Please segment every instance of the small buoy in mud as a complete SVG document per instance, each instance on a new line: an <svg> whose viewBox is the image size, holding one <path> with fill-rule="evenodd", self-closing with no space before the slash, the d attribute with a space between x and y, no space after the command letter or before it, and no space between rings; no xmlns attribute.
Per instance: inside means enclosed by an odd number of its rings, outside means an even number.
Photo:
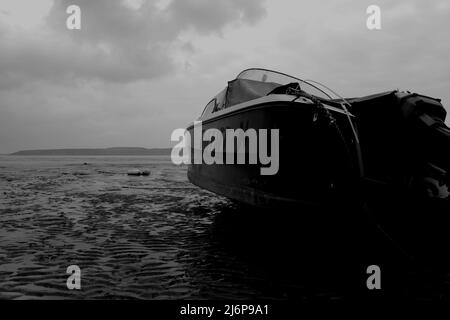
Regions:
<svg viewBox="0 0 450 320"><path fill-rule="evenodd" d="M141 175L141 171L137 169L132 169L128 171L127 174L131 176L139 176Z"/></svg>
<svg viewBox="0 0 450 320"><path fill-rule="evenodd" d="M149 176L151 172L149 171L151 170L145 169L143 170L142 170L141 174L144 176Z"/></svg>

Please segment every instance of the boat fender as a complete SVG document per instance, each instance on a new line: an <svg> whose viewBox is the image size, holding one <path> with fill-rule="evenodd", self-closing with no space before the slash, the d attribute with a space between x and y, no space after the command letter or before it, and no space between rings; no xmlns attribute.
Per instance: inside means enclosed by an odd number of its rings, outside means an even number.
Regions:
<svg viewBox="0 0 450 320"><path fill-rule="evenodd" d="M128 171L127 174L131 176L139 176L141 175L141 171L137 169L132 169Z"/></svg>

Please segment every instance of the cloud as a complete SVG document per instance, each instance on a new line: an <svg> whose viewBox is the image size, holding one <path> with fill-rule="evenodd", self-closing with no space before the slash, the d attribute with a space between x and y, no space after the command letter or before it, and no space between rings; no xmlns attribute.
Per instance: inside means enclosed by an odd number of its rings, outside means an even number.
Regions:
<svg viewBox="0 0 450 320"><path fill-rule="evenodd" d="M183 30L190 27L201 33L209 33L219 31L230 22L243 22L251 24L258 22L261 18L265 16L266 12L260 0L249 0L245 1L237 0L225 0L221 1L201 0L178 0L170 3L165 12L171 21L177 21L178 27Z"/></svg>
<svg viewBox="0 0 450 320"><path fill-rule="evenodd" d="M182 32L190 30L204 34L220 33L223 28L232 23L253 24L262 18L265 12L261 1L253 0L220 0L216 1L202 0L174 0L161 10L156 1L146 1L136 7L119 0L56 0L50 10L43 27L32 33L27 33L14 30L8 30L0 26L0 71L4 76L0 83L5 88L27 81L38 79L50 81L69 81L81 79L98 79L109 82L126 83L139 80L156 78L174 71L174 48L188 44L180 42L179 37ZM67 30L66 25L67 16L66 9L71 4L77 4L81 9L82 30Z"/></svg>
<svg viewBox="0 0 450 320"><path fill-rule="evenodd" d="M178 38L183 31L189 28L202 33L214 33L219 32L230 23L254 23L264 16L263 2L252 0L243 1L223 0L216 1L200 0L174 0L161 11L155 1L145 1L138 9L125 5L123 1L113 0L56 0L53 5L46 19L47 25L32 34L10 30L10 35L3 29L0 35L0 71L4 76L0 83L4 88L16 85L22 81L28 81L37 79L60 82L81 79L100 79L104 81L124 83L145 79L151 79L170 73L174 68L173 49L180 42ZM67 30L66 25L66 8L73 3L81 7L82 30Z"/></svg>
<svg viewBox="0 0 450 320"><path fill-rule="evenodd" d="M211 97L223 88L242 69L254 66L270 68L323 82L345 96L358 96L397 88L410 90L440 98L449 111L450 104L450 59L450 45L447 39L450 28L450 6L446 0L437 0L430 3L417 0L377 1L382 11L382 31L369 31L366 27L366 7L374 2L367 0L358 1L236 0L56 0L52 3L47 0L8 0L12 7L0 7L0 153L26 148L79 147L100 147L116 145L169 146L171 129L185 126L198 115ZM77 31L66 30L66 7L73 4L80 5L82 12L82 29ZM49 4L47 8L39 7L44 2ZM32 12L39 12L38 17L32 17Z"/></svg>
<svg viewBox="0 0 450 320"><path fill-rule="evenodd" d="M264 2L252 0L235 0L197 1L175 0L169 2L120 0L56 0L52 3L42 0L30 3L10 1L0 4L1 15L9 18L0 20L0 152L11 152L22 148L126 145L159 146L169 146L170 132L174 126L184 126L192 112L186 110L186 102L201 109L202 99L194 99L191 83L184 78L178 79L173 76L180 72L179 64L189 65L188 61L177 61L181 57L195 54L196 48L190 40L198 35L211 36L221 34L227 27L241 25L253 25L265 16ZM81 7L82 29L78 31L66 29L66 8L73 3ZM202 86L209 87L207 80Z"/></svg>
<svg viewBox="0 0 450 320"><path fill-rule="evenodd" d="M298 13L284 12L286 20L292 22L295 16L299 21L284 25L277 30L277 43L272 50L261 48L259 52L271 52L262 60L270 61L276 58L282 61L282 68L303 77L308 77L323 82L345 96L360 96L386 90L403 89L442 98L444 104L450 111L450 76L448 72L450 68L450 44L446 39L450 30L449 11L443 12L445 1L438 1L431 3L420 1L387 1L381 0L377 2L381 9L382 29L378 31L371 31L366 28L366 8L374 2L366 1L356 2L347 0L334 5L327 2L321 2L310 6L306 11Z"/></svg>

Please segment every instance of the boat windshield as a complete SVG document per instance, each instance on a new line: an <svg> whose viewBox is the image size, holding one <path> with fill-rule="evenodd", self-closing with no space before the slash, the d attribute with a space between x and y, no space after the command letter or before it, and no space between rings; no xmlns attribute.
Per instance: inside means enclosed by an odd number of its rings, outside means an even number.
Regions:
<svg viewBox="0 0 450 320"><path fill-rule="evenodd" d="M310 94L320 98L327 99L334 99L330 95L308 82L295 77L290 76L286 74L274 71L263 69L253 68L242 71L237 77L237 79L244 79L257 81L264 82L270 82L279 84L284 85L295 82L299 83L302 90Z"/></svg>

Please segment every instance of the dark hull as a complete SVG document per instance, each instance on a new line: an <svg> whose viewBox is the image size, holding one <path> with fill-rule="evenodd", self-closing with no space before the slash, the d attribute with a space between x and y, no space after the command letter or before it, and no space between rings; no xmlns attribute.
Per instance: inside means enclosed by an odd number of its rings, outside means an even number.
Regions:
<svg viewBox="0 0 450 320"><path fill-rule="evenodd" d="M280 134L279 145L279 169L276 175L260 175L261 164L192 164L188 166L188 178L194 184L200 187L237 201L253 205L265 207L306 205L311 206L320 206L342 197L356 175L356 156L351 147L351 133L349 123L346 115L338 112L330 111L341 129L340 133L329 123L329 119L322 117L315 105L287 102L273 102L254 106L202 122L203 131L212 128L220 129L223 133L227 129L279 129ZM192 125L188 130L193 141L194 131ZM202 142L204 147L210 142Z"/></svg>

